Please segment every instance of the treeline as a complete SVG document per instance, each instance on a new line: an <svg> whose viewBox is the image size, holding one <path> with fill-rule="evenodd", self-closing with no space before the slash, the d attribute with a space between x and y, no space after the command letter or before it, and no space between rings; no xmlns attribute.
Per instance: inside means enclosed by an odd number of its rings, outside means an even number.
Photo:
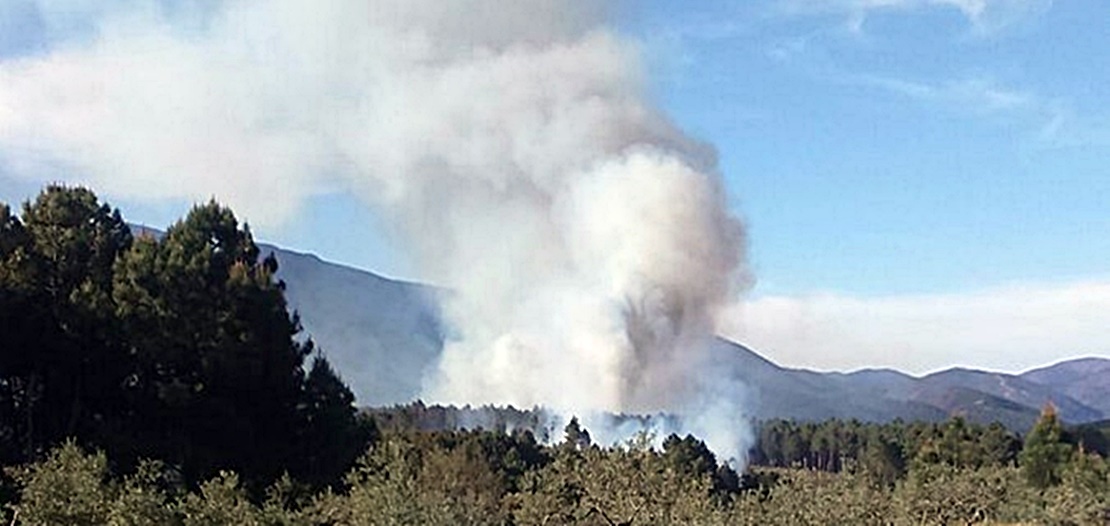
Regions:
<svg viewBox="0 0 1110 526"><path fill-rule="evenodd" d="M483 405L479 406L428 405L419 400L411 403L382 407L363 408L361 414L375 422L375 426L382 431L408 432L413 431L438 431L462 429L494 431L508 434L518 430L527 430L541 442L554 442L560 438L562 431L559 426L559 417L542 408L520 409L510 405L504 406Z"/></svg>
<svg viewBox="0 0 1110 526"><path fill-rule="evenodd" d="M1110 518L1110 470L1102 458L1065 443L1055 416L1048 412L1026 438L1015 463L966 465L942 460L959 458L953 451L914 459L903 476L890 481L862 464L846 462L837 473L809 469L755 467L740 477L693 437L669 436L658 450L650 448L651 437L639 436L618 447L600 447L574 420L564 428L564 439L557 445L540 444L529 431L384 431L335 488L312 492L284 477L269 487L260 499L253 498L233 472L221 472L195 489L181 483L163 462L144 462L129 475L113 472L105 456L67 443L36 463L8 471L15 497L0 517L15 524L288 525L465 524L516 525L567 524L600 525L633 524L736 524L747 525L854 524L898 525L1008 523L1039 524L1101 524ZM1051 473L1049 478L1037 479L1035 473Z"/></svg>
<svg viewBox="0 0 1110 526"><path fill-rule="evenodd" d="M970 423L959 416L944 422L912 422L866 423L855 420L834 419L823 422L797 422L786 420L773 420L760 423L756 444L751 451L750 463L770 467L793 467L832 472L838 472L849 466L862 466L872 473L882 473L889 477L903 476L911 463L940 464L973 469L1014 464L1023 453L1023 437L998 423L983 425ZM1055 409L1047 406L1040 422L1050 421L1055 434L1052 440L1068 448L1106 458L1109 426L1098 423L1067 427L1057 421ZM1034 437L1039 427L1034 427L1024 440Z"/></svg>
<svg viewBox="0 0 1110 526"><path fill-rule="evenodd" d="M377 428L386 431L436 431L460 429L495 431L505 433L527 430L542 442L557 442L563 435L563 428L566 424L565 417L542 407L523 409L508 405L503 406L489 405L474 406L468 405L461 406L433 404L429 405L419 400L411 403L382 407L362 408L362 415L373 420ZM631 429L676 428L679 422L674 416L663 413L644 414L605 413L593 416L596 424L612 428Z"/></svg>
<svg viewBox="0 0 1110 526"><path fill-rule="evenodd" d="M910 462L943 463L959 467L1003 466L1014 462L1022 446L1021 438L998 423L986 426L969 423L962 418L956 417L944 422L915 422L865 423L855 420L831 420L819 423L772 420L760 424L757 446L753 447L751 461L759 465L777 467L797 467L838 473L849 464L863 464L869 471L901 476Z"/></svg>
<svg viewBox="0 0 1110 526"><path fill-rule="evenodd" d="M899 419L885 423L832 419L822 422L801 422L777 419L753 423L756 439L746 460L749 465L839 472L849 467L865 466L871 473L885 473L889 477L902 477L912 462L941 463L963 468L1013 465L1023 448L1023 437L999 423L984 425L971 423L959 416L942 422L905 422ZM456 406L428 405L419 401L408 404L364 409L364 415L374 420L378 428L387 431L436 431L456 429L486 430L505 433L526 429L543 442L557 441L562 434L560 417L542 408L521 409L510 406ZM1097 423L1068 427L1060 423L1060 441L1075 449L1106 457L1110 426ZM603 417L609 427L651 429L668 415L640 415L608 414ZM1055 423L1055 409L1048 409Z"/></svg>
<svg viewBox="0 0 1110 526"><path fill-rule="evenodd" d="M335 483L365 448L374 429L356 419L352 394L309 340L298 339L299 323L287 312L282 283L274 278L278 265L272 254L262 257L246 225L240 226L231 210L212 202L195 207L160 238L134 235L120 214L86 189L50 186L16 213L0 202L0 463L14 465L34 461L68 438L84 447L102 450L122 472L133 470L142 459L160 459L191 484L232 469L250 486L261 488L285 473L312 485Z"/></svg>

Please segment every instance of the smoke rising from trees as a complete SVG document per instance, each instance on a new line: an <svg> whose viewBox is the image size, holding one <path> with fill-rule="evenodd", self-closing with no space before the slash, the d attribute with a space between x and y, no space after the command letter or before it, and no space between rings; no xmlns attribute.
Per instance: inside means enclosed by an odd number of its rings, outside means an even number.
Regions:
<svg viewBox="0 0 1110 526"><path fill-rule="evenodd" d="M549 1L499 2L312 2L280 0L271 2L232 1L191 8L149 2L90 14L95 23L76 37L55 39L46 53L0 62L0 152L13 172L58 179L62 172L115 196L149 199L218 197L261 226L293 220L305 199L320 192L354 191L382 215L426 279L454 290L443 308L451 331L439 366L426 379L425 399L436 402L538 404L569 413L625 411L674 413L721 454L740 457L745 427L741 420L742 388L717 375L707 351L714 313L746 284L743 225L729 213L712 148L684 135L647 97L636 43L607 26L604 9L593 3Z"/></svg>

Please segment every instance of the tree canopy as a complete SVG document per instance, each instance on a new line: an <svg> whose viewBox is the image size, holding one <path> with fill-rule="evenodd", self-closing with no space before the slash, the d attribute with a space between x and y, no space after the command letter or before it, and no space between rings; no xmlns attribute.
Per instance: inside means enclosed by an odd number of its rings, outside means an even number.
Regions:
<svg viewBox="0 0 1110 526"><path fill-rule="evenodd" d="M161 236L145 235L135 239L118 211L100 202L91 190L50 185L16 217L7 205L0 206L0 320L5 334L0 345L0 457L7 462L29 461L70 436L87 445L106 449L114 461L133 464L141 458L158 458L177 466L190 479L199 480L223 469L234 469L250 481L270 481L285 471L318 483L335 481L366 443L370 430L356 421L353 396L321 354L315 352L311 340L300 338L297 315L289 314L274 255L262 257L247 225L240 225L232 211L213 201L195 207Z"/></svg>

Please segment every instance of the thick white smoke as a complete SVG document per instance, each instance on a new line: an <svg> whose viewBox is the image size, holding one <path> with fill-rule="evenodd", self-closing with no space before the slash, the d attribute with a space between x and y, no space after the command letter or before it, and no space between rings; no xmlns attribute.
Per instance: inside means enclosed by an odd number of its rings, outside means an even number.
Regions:
<svg viewBox="0 0 1110 526"><path fill-rule="evenodd" d="M713 315L744 283L744 237L740 223L729 213L711 149L684 136L646 97L636 44L605 25L602 11L590 3L560 1L337 1L227 1L186 16L155 3L98 13L94 31L77 40L57 42L48 54L0 63L0 158L25 174L60 163L111 196L205 198L213 193L262 226L293 218L301 201L314 192L350 189L380 211L410 251L423 277L455 291L444 308L453 332L438 368L426 381L426 399L439 402L538 404L564 411L665 411L678 413L721 454L740 457L743 423L733 386L722 386L707 352Z"/></svg>

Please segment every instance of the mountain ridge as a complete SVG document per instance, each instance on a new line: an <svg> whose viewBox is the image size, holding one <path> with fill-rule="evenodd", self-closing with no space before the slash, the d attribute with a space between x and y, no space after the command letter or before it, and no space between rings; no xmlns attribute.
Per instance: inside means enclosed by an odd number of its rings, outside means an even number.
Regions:
<svg viewBox="0 0 1110 526"><path fill-rule="evenodd" d="M782 366L743 344L717 337L711 345L715 361L748 388L749 416L756 419L785 418L814 421L835 418L882 422L896 419L935 421L958 415L985 424L996 420L1017 431L1028 430L1046 403L1054 404L1064 421L1076 424L1110 420L1110 359L1094 356L1076 358L1014 374L955 367L919 376L888 368L863 368L851 371L820 371ZM394 279L320 258L316 255L259 242L262 254L274 253L279 263L278 278L284 280L289 308L298 312L306 336L313 339L355 394L360 406L381 406L407 403L419 399L425 375L434 368L446 337L437 304L447 290L417 282ZM137 227L157 235L157 229Z"/></svg>

